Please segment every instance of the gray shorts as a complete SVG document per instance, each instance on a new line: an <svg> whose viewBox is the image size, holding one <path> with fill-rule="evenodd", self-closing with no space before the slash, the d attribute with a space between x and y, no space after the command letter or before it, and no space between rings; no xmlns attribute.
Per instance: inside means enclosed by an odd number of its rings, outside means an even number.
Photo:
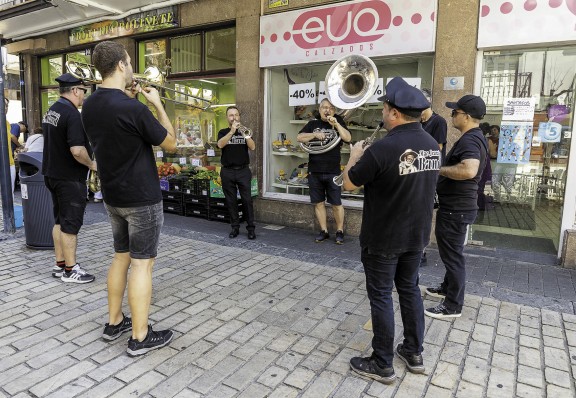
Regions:
<svg viewBox="0 0 576 398"><path fill-rule="evenodd" d="M148 259L156 257L160 234L164 219L162 202L153 205L129 208L124 208L114 207L104 204L110 219L112 228L114 243L114 248L116 253L125 253L129 252L131 258L140 259Z"/></svg>

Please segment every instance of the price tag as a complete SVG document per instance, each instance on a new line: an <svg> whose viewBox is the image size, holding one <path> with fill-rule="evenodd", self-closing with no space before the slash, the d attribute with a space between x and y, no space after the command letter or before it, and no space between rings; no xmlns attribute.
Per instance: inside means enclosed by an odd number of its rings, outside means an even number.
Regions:
<svg viewBox="0 0 576 398"><path fill-rule="evenodd" d="M375 89L373 94L367 101L367 103L378 103L378 97L382 97L384 90L383 78L378 78Z"/></svg>
<svg viewBox="0 0 576 398"><path fill-rule="evenodd" d="M289 106L312 105L316 103L316 82L309 82L311 83L306 83L289 85L288 89L289 93Z"/></svg>
<svg viewBox="0 0 576 398"><path fill-rule="evenodd" d="M207 156L211 157L215 156L215 150L213 149L207 149Z"/></svg>
<svg viewBox="0 0 576 398"><path fill-rule="evenodd" d="M201 164L200 159L194 158L191 159L192 165L197 166L201 166Z"/></svg>
<svg viewBox="0 0 576 398"><path fill-rule="evenodd" d="M323 99L327 98L325 88L325 82L324 80L319 82L319 86L317 98L317 103L320 104Z"/></svg>
<svg viewBox="0 0 576 398"><path fill-rule="evenodd" d="M163 152L161 151L157 151L156 156L158 158L162 158L163 156Z"/></svg>
<svg viewBox="0 0 576 398"><path fill-rule="evenodd" d="M183 157L179 158L179 163L183 165L184 165L188 162L187 161L186 157Z"/></svg>

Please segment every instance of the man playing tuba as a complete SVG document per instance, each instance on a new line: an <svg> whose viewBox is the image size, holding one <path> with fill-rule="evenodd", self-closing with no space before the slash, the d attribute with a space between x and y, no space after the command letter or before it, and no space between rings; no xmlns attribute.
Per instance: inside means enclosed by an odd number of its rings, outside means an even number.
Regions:
<svg viewBox="0 0 576 398"><path fill-rule="evenodd" d="M344 210L341 200L341 188L334 183L333 179L340 174L340 155L342 142L350 142L351 135L344 121L339 115L335 115L335 106L327 99L323 99L319 106L319 114L318 118L307 123L299 133L297 138L299 143L307 143L313 140L325 140L329 134L339 135L341 139L340 143L330 150L323 153L309 153L308 176L310 199L315 206L315 214L321 230L315 241L321 242L329 238L326 210L324 202L326 201L332 205L333 213L337 228L335 242L342 245L344 241Z"/></svg>

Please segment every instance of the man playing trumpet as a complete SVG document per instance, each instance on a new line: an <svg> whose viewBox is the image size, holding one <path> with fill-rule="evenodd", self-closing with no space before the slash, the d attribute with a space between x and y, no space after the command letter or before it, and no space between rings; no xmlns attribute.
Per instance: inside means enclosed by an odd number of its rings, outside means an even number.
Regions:
<svg viewBox="0 0 576 398"><path fill-rule="evenodd" d="M298 142L305 143L315 140L324 140L329 131L339 134L342 140L337 146L327 152L318 154L310 153L308 165L308 177L310 200L315 206L315 214L321 230L315 241L321 242L329 238L325 201L332 205L333 213L337 228L335 242L342 245L344 241L344 210L341 200L341 188L333 182L333 178L340 174L340 155L342 142L350 142L351 135L344 121L339 115L335 115L335 106L327 99L323 99L319 106L319 118L307 123L298 135Z"/></svg>
<svg viewBox="0 0 576 398"><path fill-rule="evenodd" d="M234 106L229 106L226 111L229 127L219 131L217 146L222 149L221 163L222 167L220 174L222 182L222 187L229 212L232 229L229 235L230 239L238 236L239 232L240 222L237 199L237 191L239 191L241 199L243 212L246 216L248 236L251 240L256 238L254 220L254 214L251 193L251 181L252 175L249 166L250 161L249 154L249 150L253 151L255 148L255 144L251 136L246 135L246 129L241 127L240 120L240 111Z"/></svg>

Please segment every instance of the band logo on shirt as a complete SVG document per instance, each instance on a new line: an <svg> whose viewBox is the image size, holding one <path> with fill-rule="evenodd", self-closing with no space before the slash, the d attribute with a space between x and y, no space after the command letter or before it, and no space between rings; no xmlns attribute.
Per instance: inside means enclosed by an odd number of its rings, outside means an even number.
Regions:
<svg viewBox="0 0 576 398"><path fill-rule="evenodd" d="M229 144L246 144L246 141L244 137L240 135L235 135L230 139Z"/></svg>
<svg viewBox="0 0 576 398"><path fill-rule="evenodd" d="M48 110L44 117L42 122L50 124L56 127L57 127L59 119L61 116L60 114L52 110Z"/></svg>
<svg viewBox="0 0 576 398"><path fill-rule="evenodd" d="M441 150L421 150L417 153L411 149L408 149L403 152L399 159L399 175L405 175L420 172L434 170L439 170L441 165Z"/></svg>

